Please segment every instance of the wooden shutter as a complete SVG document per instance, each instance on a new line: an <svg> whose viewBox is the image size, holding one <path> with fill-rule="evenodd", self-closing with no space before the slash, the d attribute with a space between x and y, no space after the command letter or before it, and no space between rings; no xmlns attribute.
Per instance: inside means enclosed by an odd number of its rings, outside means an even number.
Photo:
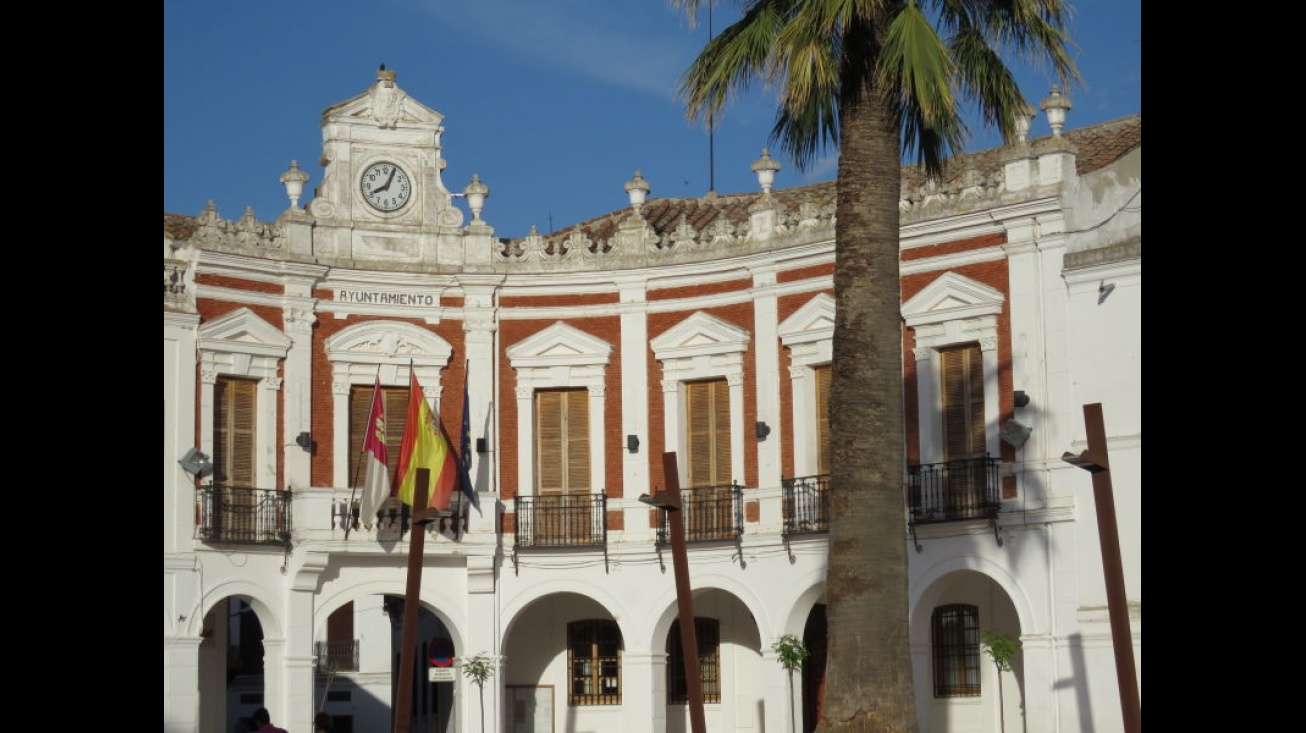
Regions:
<svg viewBox="0 0 1306 733"><path fill-rule="evenodd" d="M589 394L587 389L569 389L565 390L540 390L535 393L537 492L541 495L572 494L586 494L591 491L590 458Z"/></svg>
<svg viewBox="0 0 1306 733"><path fill-rule="evenodd" d="M214 387L215 403L214 428L214 484L253 488L255 479L255 424L257 397L257 381L227 377L219 377Z"/></svg>
<svg viewBox="0 0 1306 733"><path fill-rule="evenodd" d="M359 385L351 388L349 407L349 481L351 486L361 486L366 477L360 467L363 444L372 402L373 386ZM382 392L385 405L386 441L390 475L394 478L404 429L406 422L409 387L383 387Z"/></svg>
<svg viewBox="0 0 1306 733"><path fill-rule="evenodd" d="M729 392L726 379L686 383L688 422L688 470L689 488L724 485L731 483L731 448Z"/></svg>
<svg viewBox="0 0 1306 733"><path fill-rule="evenodd" d="M951 461L986 456L984 401L984 383L980 347L976 344L941 350L944 437L946 455L945 460Z"/></svg>
<svg viewBox="0 0 1306 733"><path fill-rule="evenodd" d="M832 370L829 364L814 368L815 383L817 450L817 473L822 474L829 473L829 442L830 438L829 427L829 392Z"/></svg>

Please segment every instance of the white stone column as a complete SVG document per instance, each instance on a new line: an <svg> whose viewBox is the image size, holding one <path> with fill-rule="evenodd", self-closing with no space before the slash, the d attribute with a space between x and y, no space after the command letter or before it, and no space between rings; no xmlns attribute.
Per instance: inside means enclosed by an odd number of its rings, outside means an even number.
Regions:
<svg viewBox="0 0 1306 733"><path fill-rule="evenodd" d="M329 554L322 552L310 552L294 575L292 584L287 592L286 609L282 619L284 626L284 638L273 642L271 649L265 638L265 690L269 698L267 707L273 714L273 722L290 731L312 730L312 717L316 713L314 651L314 628L316 594L320 588L322 575L328 563ZM269 676L269 667L279 672L277 680Z"/></svg>
<svg viewBox="0 0 1306 733"><path fill-rule="evenodd" d="M623 656L622 729L628 731L646 731L650 733L666 733L667 728L666 709L666 673L667 655L663 652L652 653L627 651Z"/></svg>
<svg viewBox="0 0 1306 733"><path fill-rule="evenodd" d="M284 458L285 482L288 487L301 488L311 485L310 469L312 442L307 449L300 446L296 440L300 433L309 433L311 439L312 385L312 326L317 320L310 307L296 306L283 309L284 329L291 342L284 364L284 388L285 408L283 442L281 453Z"/></svg>
<svg viewBox="0 0 1306 733"><path fill-rule="evenodd" d="M756 364L756 386L757 420L766 424L771 432L763 439L757 439L754 431L745 431L746 438L757 442L758 487L777 488L781 480L781 462L784 433L781 429L782 417L780 406L780 363L778 327L778 306L776 290L776 269L774 265L753 270L754 304L754 340ZM763 526L780 521L780 504L773 502L769 505L775 510L775 516L761 516Z"/></svg>
<svg viewBox="0 0 1306 733"><path fill-rule="evenodd" d="M496 295L501 278L497 276L484 282L464 282L470 276L461 276L464 293L464 322L465 354L469 368L466 375L471 451L470 476L477 494L480 511L471 508L469 516L469 533L497 531L497 498L499 494L498 453L499 436L495 432L497 422L494 417L499 385L498 351L497 347L498 329ZM486 454L477 452L478 440L483 440L487 450Z"/></svg>
<svg viewBox="0 0 1306 733"><path fill-rule="evenodd" d="M180 467L178 462L187 451L195 446L196 364L196 354L198 315L164 313L163 417L163 482L165 499L164 554L188 550L193 545L192 536L194 525L194 479Z"/></svg>
<svg viewBox="0 0 1306 733"><path fill-rule="evenodd" d="M200 699L198 683L199 677L199 648L201 641L200 637L164 636L164 733L193 733L201 730L199 717Z"/></svg>
<svg viewBox="0 0 1306 733"><path fill-rule="evenodd" d="M632 282L618 281L620 304L620 343L622 424L621 443L623 482L622 496L626 499L637 499L641 494L650 493L649 474L651 441L649 431L648 406L650 398L648 377L649 359L646 290L646 283L643 279ZM647 507L631 500L626 506L623 517L625 532L633 537L650 535ZM627 449L628 436L634 436L640 443L634 452Z"/></svg>

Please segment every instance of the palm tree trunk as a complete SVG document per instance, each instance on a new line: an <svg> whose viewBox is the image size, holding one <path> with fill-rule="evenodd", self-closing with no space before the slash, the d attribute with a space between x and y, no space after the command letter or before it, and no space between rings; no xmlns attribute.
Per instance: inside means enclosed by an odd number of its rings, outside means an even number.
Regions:
<svg viewBox="0 0 1306 733"><path fill-rule="evenodd" d="M835 315L830 413L831 484L828 573L827 577L828 651L823 717L817 732L915 732L917 727L908 633L907 547L903 493L904 437L903 367L899 269L900 148L897 117L884 99L874 93L861 53L873 58L878 42L871 23L853 23L846 37L840 124L841 138L836 210Z"/></svg>

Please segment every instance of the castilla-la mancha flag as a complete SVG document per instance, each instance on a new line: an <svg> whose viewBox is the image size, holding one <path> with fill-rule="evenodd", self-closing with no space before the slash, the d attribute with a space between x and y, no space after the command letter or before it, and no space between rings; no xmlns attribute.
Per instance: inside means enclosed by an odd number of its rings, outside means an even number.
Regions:
<svg viewBox="0 0 1306 733"><path fill-rule="evenodd" d="M389 477L384 398L378 378L374 387L374 395L370 411L364 441L365 477L359 510L364 527L371 528L375 522L377 514L390 494L391 482Z"/></svg>
<svg viewBox="0 0 1306 733"><path fill-rule="evenodd" d="M398 498L411 507L414 503L417 468L429 469L430 487L428 506L438 509L447 509L453 490L457 487L458 467L456 456L428 405L415 374L411 374L407 420L400 450L396 476Z"/></svg>

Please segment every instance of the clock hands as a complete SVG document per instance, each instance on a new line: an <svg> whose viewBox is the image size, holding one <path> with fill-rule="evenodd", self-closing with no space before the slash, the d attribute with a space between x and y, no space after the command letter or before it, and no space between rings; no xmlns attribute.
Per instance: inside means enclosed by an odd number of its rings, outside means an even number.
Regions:
<svg viewBox="0 0 1306 733"><path fill-rule="evenodd" d="M390 187L394 179L397 169L397 168L392 167L386 183L382 186L372 190L373 194L387 191Z"/></svg>

